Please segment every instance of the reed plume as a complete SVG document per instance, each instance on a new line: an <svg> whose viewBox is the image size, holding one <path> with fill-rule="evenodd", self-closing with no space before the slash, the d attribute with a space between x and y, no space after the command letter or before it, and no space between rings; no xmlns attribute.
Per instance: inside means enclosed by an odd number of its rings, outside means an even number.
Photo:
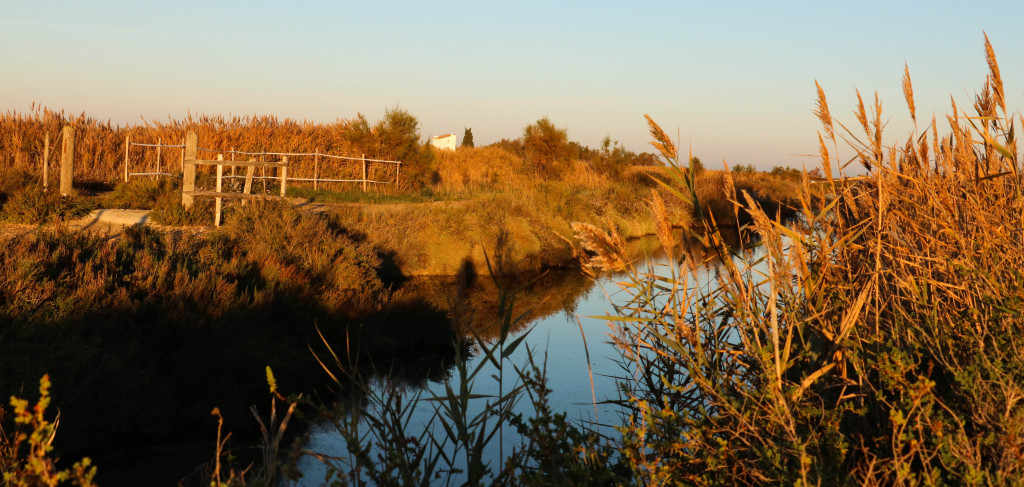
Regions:
<svg viewBox="0 0 1024 487"><path fill-rule="evenodd" d="M613 225L610 231L606 232L591 224L579 222L574 222L571 226L584 249L593 254L589 261L589 265L604 271L621 271L626 269L627 264L624 257L625 253L625 242Z"/></svg>
<svg viewBox="0 0 1024 487"><path fill-rule="evenodd" d="M672 232L672 225L663 199L660 195L658 191L652 188L651 210L655 220L657 236L665 252L672 256L676 245L676 241Z"/></svg>
<svg viewBox="0 0 1024 487"><path fill-rule="evenodd" d="M651 135L654 140L649 143L657 149L663 157L672 161L678 162L678 153L676 147L670 138L654 120L647 114L643 115L647 121Z"/></svg>
<svg viewBox="0 0 1024 487"><path fill-rule="evenodd" d="M914 100L913 91L909 70L909 66L905 62L904 78L903 76L902 84L903 92L911 115L912 121L916 124L916 112Z"/></svg>
<svg viewBox="0 0 1024 487"><path fill-rule="evenodd" d="M1003 84L1000 73L995 54L986 32L985 35L985 43L986 59L990 72L990 85L992 86L994 101L1002 108L1004 115L1008 109L1006 108Z"/></svg>
<svg viewBox="0 0 1024 487"><path fill-rule="evenodd" d="M835 140L833 120L830 114L825 93L816 79L815 83L817 91L817 98L815 115L819 118L829 138L834 141Z"/></svg>

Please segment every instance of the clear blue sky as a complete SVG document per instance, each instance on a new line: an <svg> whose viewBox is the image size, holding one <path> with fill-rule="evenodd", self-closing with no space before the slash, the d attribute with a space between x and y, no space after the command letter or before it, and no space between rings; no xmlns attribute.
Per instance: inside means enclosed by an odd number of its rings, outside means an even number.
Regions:
<svg viewBox="0 0 1024 487"><path fill-rule="evenodd" d="M905 61L910 65L920 117L946 113L950 93L965 105L986 76L982 31L987 31L997 51L1011 109L1020 109L1024 91L1024 2L1000 1L977 4L945 1L915 2L608 2L604 1L520 2L183 1L179 2L4 0L0 4L0 109L26 111L32 102L123 123L195 114L268 114L317 121L354 117L359 111L376 121L387 107L399 105L419 118L423 137L472 129L478 145L520 136L524 126L544 116L568 130L571 139L596 147L606 134L633 150L648 150L644 113L649 113L664 127L712 168L725 161L769 167L776 164L800 165L805 159L793 154L817 153L814 80L819 80L828 93L833 115L851 122L855 87L868 96L878 90L893 134L904 134L909 119L899 86Z"/></svg>

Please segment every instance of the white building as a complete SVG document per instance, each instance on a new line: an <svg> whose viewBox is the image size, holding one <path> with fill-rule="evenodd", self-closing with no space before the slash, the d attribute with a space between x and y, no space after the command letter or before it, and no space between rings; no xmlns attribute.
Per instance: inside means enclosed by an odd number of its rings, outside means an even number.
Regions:
<svg viewBox="0 0 1024 487"><path fill-rule="evenodd" d="M430 143L432 146L441 150L450 150L454 151L456 148L456 134L444 134L446 135L435 136L430 139Z"/></svg>

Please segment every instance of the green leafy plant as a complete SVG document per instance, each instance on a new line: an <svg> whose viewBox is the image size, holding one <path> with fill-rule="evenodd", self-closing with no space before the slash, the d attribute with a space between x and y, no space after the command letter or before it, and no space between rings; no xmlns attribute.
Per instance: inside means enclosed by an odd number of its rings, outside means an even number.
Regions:
<svg viewBox="0 0 1024 487"><path fill-rule="evenodd" d="M58 459L52 456L53 445L59 422L59 415L52 421L45 416L51 400L49 393L51 383L48 375L44 375L39 382L39 399L34 406L27 400L11 396L10 402L12 409L13 429L5 430L8 425L4 409L0 406L0 473L5 485L15 487L53 486L67 484L85 487L95 486L93 479L97 471L89 458L84 458L65 470L57 467Z"/></svg>

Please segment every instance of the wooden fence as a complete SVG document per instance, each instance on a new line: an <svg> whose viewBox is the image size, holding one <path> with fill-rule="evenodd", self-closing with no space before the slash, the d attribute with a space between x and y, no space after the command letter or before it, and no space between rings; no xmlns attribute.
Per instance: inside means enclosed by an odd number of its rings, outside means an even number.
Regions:
<svg viewBox="0 0 1024 487"><path fill-rule="evenodd" d="M162 139L158 139L156 144L140 143L132 143L129 135L125 140L124 169L124 181L127 182L130 176L170 176L174 174L164 171L164 161L162 157L162 149L179 149L180 155L181 167L182 171L184 168L185 148L184 141L177 145L162 144ZM155 148L155 170L145 166L143 172L130 172L130 150L132 147L145 148Z"/></svg>
<svg viewBox="0 0 1024 487"><path fill-rule="evenodd" d="M399 185L402 162L361 157L344 156L319 152L251 152L235 150L215 150L196 147L196 151L230 157L230 162L236 162L238 155L243 160L257 159L263 163L269 158L290 158L292 172L287 181L311 183L314 190L319 190L322 183L359 183L365 193L371 185ZM124 180L128 181L131 176L172 176L163 151L179 149L181 169L184 173L187 154L186 140L177 145L163 144L159 138L156 144L132 142L129 137L125 139ZM357 163L355 169L360 172L349 171L348 177L326 175L331 172L337 173L341 166L331 162ZM143 153L143 157L130 157L132 149L155 150L155 155ZM273 176L269 177L262 173L251 178L257 180L276 180L281 178ZM132 159L143 162L141 170L132 171L131 164ZM241 178L232 168L231 174L222 176L229 179ZM229 167L246 166L246 164L224 164ZM265 169L272 166L261 166Z"/></svg>
<svg viewBox="0 0 1024 487"><path fill-rule="evenodd" d="M215 214L214 218L215 226L220 226L221 222L223 199L273 199L285 197L287 185L287 173L289 164L287 156L283 156L280 161L257 161L253 158L247 161L225 161L223 155L218 155L217 160L208 160L198 159L198 136L193 132L189 132L186 137L182 161L183 168L182 203L184 207L189 208L193 205L195 197L215 197ZM251 191L256 167L263 168L277 168L280 181L280 196L272 196L264 194L252 194ZM239 167L246 167L245 183L242 193L228 192L223 191L224 171L224 166ZM216 191L206 191L196 190L196 184L197 167L206 165L216 166Z"/></svg>
<svg viewBox="0 0 1024 487"><path fill-rule="evenodd" d="M69 125L62 128L61 135L61 148L59 182L59 191L62 196L68 196L72 194L75 145L75 129ZM49 188L50 158L50 135L48 131L45 135L44 147L41 160L42 186L44 192L48 192Z"/></svg>

